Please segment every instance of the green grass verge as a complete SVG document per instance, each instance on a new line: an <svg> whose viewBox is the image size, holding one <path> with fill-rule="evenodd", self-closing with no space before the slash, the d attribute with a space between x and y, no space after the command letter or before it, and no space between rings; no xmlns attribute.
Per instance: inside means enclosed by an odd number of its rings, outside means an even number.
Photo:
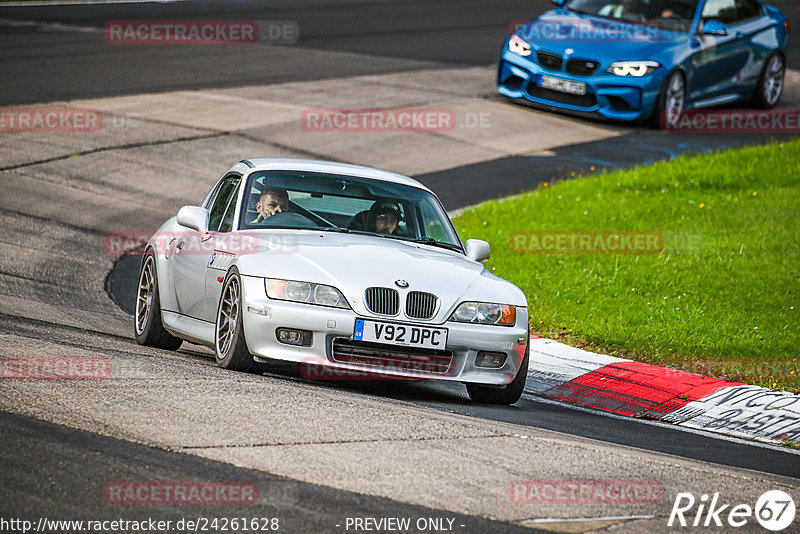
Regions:
<svg viewBox="0 0 800 534"><path fill-rule="evenodd" d="M799 393L800 377L797 360L800 350L800 140L677 159L645 167L565 181L512 198L487 202L465 211L453 220L462 238L482 238L492 245L492 259L485 265L492 272L517 284L527 294L532 332L596 351ZM530 247L531 239L514 235L527 232L640 231L661 232L668 249L655 254L567 253L519 253L514 246ZM678 247L681 236L696 239L687 247Z"/></svg>

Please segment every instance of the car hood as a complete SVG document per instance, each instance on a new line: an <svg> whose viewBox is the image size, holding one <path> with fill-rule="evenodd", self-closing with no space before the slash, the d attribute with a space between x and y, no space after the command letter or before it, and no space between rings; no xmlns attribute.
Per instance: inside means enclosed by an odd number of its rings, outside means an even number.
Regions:
<svg viewBox="0 0 800 534"><path fill-rule="evenodd" d="M435 294L442 304L432 321L444 322L456 305L465 300L472 300L526 306L525 296L516 286L489 273L482 264L469 259L461 253L436 247L376 236L327 232L283 230L250 230L239 233L258 240L258 246L251 252L240 254L235 262L243 275L315 282L334 286L340 289L356 313L370 315L364 304L364 290L373 286L394 288L400 291L423 291ZM399 279L408 282L408 289L401 289L395 284Z"/></svg>
<svg viewBox="0 0 800 534"><path fill-rule="evenodd" d="M534 21L519 27L515 33L530 43L535 50L541 50L577 58L598 60L603 64L621 60L643 60L654 59L662 50L689 40L686 34L659 28L652 25L633 24L628 22L581 14L562 9L555 9L547 12ZM564 53L568 49L573 51L569 54Z"/></svg>

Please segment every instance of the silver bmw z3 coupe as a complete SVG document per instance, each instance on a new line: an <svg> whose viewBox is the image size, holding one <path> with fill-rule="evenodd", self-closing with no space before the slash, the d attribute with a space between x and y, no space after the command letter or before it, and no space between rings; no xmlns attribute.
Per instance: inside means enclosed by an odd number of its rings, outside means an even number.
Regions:
<svg viewBox="0 0 800 534"><path fill-rule="evenodd" d="M427 379L463 382L472 400L483 403L514 404L521 396L527 375L529 330L526 297L518 287L490 273L482 263L490 257L490 246L484 241L468 240L463 245L437 196L421 183L404 176L372 168L328 162L278 158L258 158L241 161L225 172L198 206L185 206L150 238L142 259L135 312L135 337L141 345L176 350L184 340L213 348L218 366L238 371L259 372L273 359L379 379Z"/></svg>

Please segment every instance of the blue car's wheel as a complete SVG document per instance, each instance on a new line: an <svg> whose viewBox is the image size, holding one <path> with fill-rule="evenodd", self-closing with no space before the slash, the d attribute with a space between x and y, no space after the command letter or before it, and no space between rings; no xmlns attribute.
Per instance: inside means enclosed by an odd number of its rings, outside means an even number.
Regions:
<svg viewBox="0 0 800 534"><path fill-rule="evenodd" d="M676 127L679 120L685 109L686 97L686 81L683 73L679 70L675 70L666 77L659 95L658 104L653 118L655 124L665 129Z"/></svg>
<svg viewBox="0 0 800 534"><path fill-rule="evenodd" d="M782 94L784 86L785 66L784 59L780 53L775 53L769 57L765 63L760 76L759 81L752 98L753 105L759 108L768 109L774 107L778 102Z"/></svg>

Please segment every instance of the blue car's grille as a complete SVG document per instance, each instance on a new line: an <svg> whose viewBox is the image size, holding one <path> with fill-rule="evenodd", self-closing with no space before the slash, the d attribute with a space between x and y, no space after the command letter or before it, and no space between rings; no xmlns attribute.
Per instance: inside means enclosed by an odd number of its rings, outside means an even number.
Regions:
<svg viewBox="0 0 800 534"><path fill-rule="evenodd" d="M561 70L563 62L563 58L559 55L547 52L539 51L537 53L537 61L541 66L551 70Z"/></svg>
<svg viewBox="0 0 800 534"><path fill-rule="evenodd" d="M583 59L569 59L566 64L566 71L571 74L575 75L588 76L593 74L599 66L599 63L595 61Z"/></svg>

